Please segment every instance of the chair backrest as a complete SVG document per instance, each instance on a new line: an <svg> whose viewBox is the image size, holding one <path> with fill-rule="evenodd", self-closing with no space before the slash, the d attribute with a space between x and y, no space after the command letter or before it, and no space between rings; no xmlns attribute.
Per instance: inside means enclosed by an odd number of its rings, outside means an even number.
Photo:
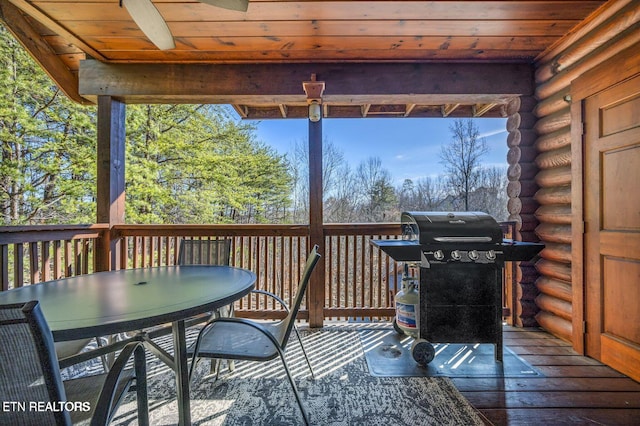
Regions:
<svg viewBox="0 0 640 426"><path fill-rule="evenodd" d="M317 263L321 256L318 252L318 245L315 245L308 256L301 280L298 286L297 293L293 304L290 308L290 310L287 316L283 321L283 323L286 327L282 342L282 348L284 349L287 343L294 325L296 318L309 283L310 277Z"/></svg>
<svg viewBox="0 0 640 426"><path fill-rule="evenodd" d="M193 240L182 239L180 245L178 260L178 265L229 265L231 239L201 240Z"/></svg>
<svg viewBox="0 0 640 426"><path fill-rule="evenodd" d="M38 409L38 403L63 402L66 398L51 332L37 301L21 304L0 305L0 393L3 401L11 401L16 403L8 410L0 410L0 424L72 425L68 411Z"/></svg>

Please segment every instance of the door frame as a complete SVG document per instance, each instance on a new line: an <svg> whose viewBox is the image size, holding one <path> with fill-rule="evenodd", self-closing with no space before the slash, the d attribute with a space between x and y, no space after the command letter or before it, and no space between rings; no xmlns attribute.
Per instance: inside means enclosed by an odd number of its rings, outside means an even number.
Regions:
<svg viewBox="0 0 640 426"><path fill-rule="evenodd" d="M584 220L584 105L585 99L624 81L640 72L640 46L634 45L584 73L572 81L570 89L571 115L571 162L572 173L571 206L572 220L571 224L572 240L571 252L572 256L572 343L574 350L581 354L585 354L586 349L586 314L585 310L586 284L584 280L585 273Z"/></svg>

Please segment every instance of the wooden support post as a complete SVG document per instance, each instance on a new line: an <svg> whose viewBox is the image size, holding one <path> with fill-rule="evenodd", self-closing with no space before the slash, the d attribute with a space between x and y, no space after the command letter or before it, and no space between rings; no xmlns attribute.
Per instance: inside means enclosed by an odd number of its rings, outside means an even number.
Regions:
<svg viewBox="0 0 640 426"><path fill-rule="evenodd" d="M126 110L125 105L109 96L98 96L97 147L97 223L108 223L111 229L112 225L124 223L125 213L125 124ZM119 252L116 248L117 241L111 239L111 231L107 231L100 240L96 248L96 270L101 271L113 269L119 264L118 260Z"/></svg>
<svg viewBox="0 0 640 426"><path fill-rule="evenodd" d="M306 81L302 83L309 107L309 233L309 243L310 247L317 244L319 248L319 252L322 256L319 260L311 277L309 287L309 327L322 327L324 316L325 286L324 236L323 217L323 172L322 167L323 161L322 138L322 97L326 83L316 80L316 74L311 74L311 81Z"/></svg>
<svg viewBox="0 0 640 426"><path fill-rule="evenodd" d="M316 243L319 247L319 251L322 255L311 277L309 289L309 321L310 327L322 327L324 315L325 285L324 240L323 217L323 185L322 178L323 174L322 165L323 156L322 143L322 119L316 122L309 121L309 234L309 242L311 247Z"/></svg>

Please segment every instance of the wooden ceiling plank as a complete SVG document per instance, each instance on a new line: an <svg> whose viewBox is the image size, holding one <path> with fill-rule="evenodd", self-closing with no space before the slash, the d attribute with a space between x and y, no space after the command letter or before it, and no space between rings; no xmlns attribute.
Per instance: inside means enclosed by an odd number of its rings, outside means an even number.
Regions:
<svg viewBox="0 0 640 426"><path fill-rule="evenodd" d="M277 21L290 20L294 17L301 20L339 20L347 18L355 20L464 20L494 20L505 19L509 20L546 19L552 20L556 18L580 20L600 6L602 1L571 0L563 1L546 1L542 2L526 0L520 1L433 1L429 2L417 1L404 2L392 1L288 1L285 8L282 1L250 2L247 12L241 12L212 7L206 4L180 1L154 2L163 17L169 21L209 21L213 20L228 21ZM68 16L71 9L73 18L79 20L125 20L130 19L126 13L120 9L115 1L107 4L115 7L105 7L105 2L61 1L33 1L36 6L51 16Z"/></svg>
<svg viewBox="0 0 640 426"><path fill-rule="evenodd" d="M277 21L273 22L253 21L222 22L218 21L200 22L187 21L181 22L167 22L173 35L178 38L203 37L227 37L232 36L261 37L328 36L367 36L371 37L384 36L427 37L508 37L512 36L525 37L561 37L578 24L580 20L528 21L477 21L470 25L461 25L459 21L401 21L355 21L351 20L329 21L303 21ZM99 37L116 34L125 37L140 37L144 34L129 21L83 21L62 19L59 23L79 37Z"/></svg>
<svg viewBox="0 0 640 426"><path fill-rule="evenodd" d="M318 51L310 52L306 50L250 51L184 51L180 52L151 50L137 51L109 51L109 63L160 63L164 62L179 63L284 63L317 62L332 63L381 61L388 62L393 61L406 62L445 61L449 60L460 61L462 57L468 62L479 61L511 61L525 63L531 63L533 58L538 54L539 50L498 50L492 51L473 49L462 50L442 49L435 50L417 49L372 50L354 49L341 49L337 51Z"/></svg>
<svg viewBox="0 0 640 426"><path fill-rule="evenodd" d="M100 53L70 32L56 21L46 14L42 12L30 3L24 0L7 0L12 4L49 29L64 38L70 43L81 49L86 53L96 59L105 60L107 59ZM72 9L77 7L77 5L72 5L71 9L67 9L67 13Z"/></svg>
<svg viewBox="0 0 640 426"><path fill-rule="evenodd" d="M307 51L310 59L317 52L326 50L333 51L343 50L345 46L357 50L388 50L397 49L420 50L521 50L528 49L541 51L559 37L452 37L445 36L433 37L422 36L418 37L378 36L374 37L350 36L312 36L278 37L269 38L263 37L226 37L202 37L192 38L176 37L176 48L172 50L172 55L178 56L185 51L214 51L218 52L229 51L237 52L244 51L287 51L293 49ZM108 57L110 51L129 51L134 55L135 51L154 50L155 45L142 34L137 37L86 37L85 41Z"/></svg>
<svg viewBox="0 0 640 426"><path fill-rule="evenodd" d="M22 14L21 10L14 5L7 2L0 2L0 18L15 37L26 49L40 66L67 96L74 101L83 104L92 103L78 94L78 78L51 49L51 48L32 28L27 22Z"/></svg>

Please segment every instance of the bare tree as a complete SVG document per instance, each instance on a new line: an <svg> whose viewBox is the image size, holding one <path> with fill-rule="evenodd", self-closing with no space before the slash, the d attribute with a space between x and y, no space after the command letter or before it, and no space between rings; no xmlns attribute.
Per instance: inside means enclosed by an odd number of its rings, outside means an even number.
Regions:
<svg viewBox="0 0 640 426"><path fill-rule="evenodd" d="M506 191L507 181L506 167L489 167L479 169L479 179L478 186L470 196L470 205L472 209L485 212L489 214L499 221L507 220L508 216L507 205L508 199Z"/></svg>
<svg viewBox="0 0 640 426"><path fill-rule="evenodd" d="M308 219L308 211L309 185L308 178L309 174L308 169L309 162L308 145L305 141L298 141L295 145L293 151L289 156L289 168L293 181L292 208L292 220L295 222L305 223ZM344 184L345 170L346 165L343 152L330 141L326 139L323 142L323 202L326 211L327 202L330 198L335 197L334 192L340 189L339 186ZM330 212L324 211L325 221L330 216ZM350 173L347 166L348 173Z"/></svg>
<svg viewBox="0 0 640 426"><path fill-rule="evenodd" d="M333 223L348 223L358 221L358 199L353 195L357 193L358 184L356 178L348 163L345 162L342 166L336 169L335 180L335 185L327 199L325 206L325 221Z"/></svg>
<svg viewBox="0 0 640 426"><path fill-rule="evenodd" d="M360 163L357 169L356 174L360 188L359 195L361 198L361 211L365 221L373 222L387 220L391 209L393 209L396 202L395 191L392 185L391 175L389 171L382 166L382 160L378 157L369 157L368 159Z"/></svg>
<svg viewBox="0 0 640 426"><path fill-rule="evenodd" d="M398 205L400 211L437 211L445 208L444 204L447 198L445 177L439 176L434 178L430 177L421 178L415 182L410 179L406 179L397 191Z"/></svg>
<svg viewBox="0 0 640 426"><path fill-rule="evenodd" d="M448 145L443 146L440 154L441 162L446 168L448 182L455 191L454 197L462 198L465 212L469 210L469 194L476 189L479 178L480 158L489 151L488 150L485 139L479 137L479 130L471 119L464 120L459 118L449 128L452 134L452 138Z"/></svg>

